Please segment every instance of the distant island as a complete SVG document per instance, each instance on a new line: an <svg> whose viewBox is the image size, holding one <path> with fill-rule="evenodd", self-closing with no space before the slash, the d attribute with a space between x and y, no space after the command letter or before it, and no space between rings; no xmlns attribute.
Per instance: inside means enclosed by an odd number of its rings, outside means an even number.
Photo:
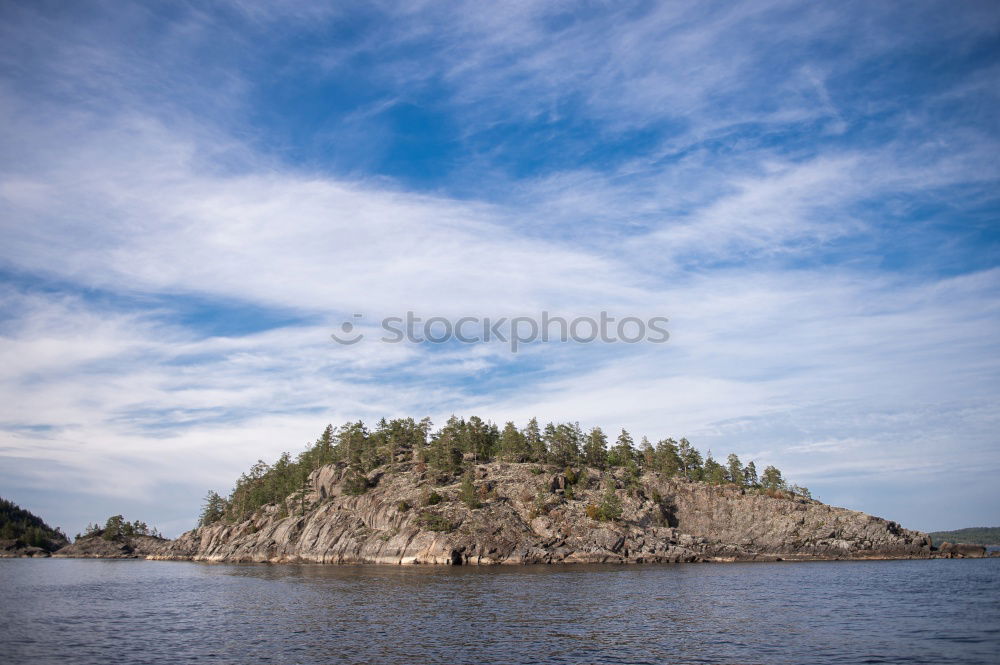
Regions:
<svg viewBox="0 0 1000 665"><path fill-rule="evenodd" d="M83 534L77 534L73 543L53 553L53 557L74 558L139 558L169 542L155 527L150 527L144 522L137 520L130 522L121 515L115 515L108 518L102 527L98 523L89 524Z"/></svg>
<svg viewBox="0 0 1000 665"><path fill-rule="evenodd" d="M789 483L774 465L758 474L754 460L744 463L733 453L720 462L709 452L703 454L685 439L636 440L622 429L612 444L599 426L585 432L575 423L541 425L533 418L522 429L509 422L502 428L475 416L468 419L453 417L435 431L428 419L380 420L372 430L361 421L326 427L318 439L295 456L283 452L273 464L259 459L225 496L209 490L196 529L168 541L141 522L113 516L101 527L95 524L52 554L57 557L138 558L227 562L431 564L615 563L983 557L984 547L948 542L935 549L929 536L884 519L818 502L806 488Z"/></svg>
<svg viewBox="0 0 1000 665"><path fill-rule="evenodd" d="M1000 527L973 527L947 531L942 531L932 532L928 534L932 539L935 544L940 544L945 542L974 544L986 546L1000 546Z"/></svg>
<svg viewBox="0 0 1000 665"><path fill-rule="evenodd" d="M45 556L67 545L69 541L60 529L50 527L43 519L20 507L11 501L0 498L0 557Z"/></svg>
<svg viewBox="0 0 1000 665"><path fill-rule="evenodd" d="M122 515L115 515L108 518L102 527L96 523L88 525L85 531L76 535L72 543L59 528L51 528L39 517L8 500L0 499L0 558L71 557L100 558L135 558L156 547L168 542L157 530L138 520L129 523Z"/></svg>

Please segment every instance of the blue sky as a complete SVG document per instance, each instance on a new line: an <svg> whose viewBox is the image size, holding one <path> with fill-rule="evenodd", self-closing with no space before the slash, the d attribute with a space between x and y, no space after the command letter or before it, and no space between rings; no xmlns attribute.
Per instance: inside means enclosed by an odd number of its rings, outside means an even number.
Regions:
<svg viewBox="0 0 1000 665"><path fill-rule="evenodd" d="M73 533L113 512L147 520L173 536L192 525L206 489L224 491L253 460L299 450L330 422L408 415L444 420L451 412L522 422L533 416L659 438L686 436L702 449L773 464L824 500L928 530L1000 523L998 423L1000 388L1000 159L1000 13L995 2L837 3L370 3L359 10L315 3L235 1L212 3L3 3L0 19L0 492ZM328 333L363 312L362 331L411 310L426 316L597 315L668 316L668 344L535 344L514 355L501 344L336 346Z"/></svg>

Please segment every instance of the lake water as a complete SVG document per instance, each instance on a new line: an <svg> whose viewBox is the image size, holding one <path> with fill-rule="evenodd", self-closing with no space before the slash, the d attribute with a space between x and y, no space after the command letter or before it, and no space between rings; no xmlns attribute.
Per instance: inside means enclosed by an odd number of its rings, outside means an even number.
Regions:
<svg viewBox="0 0 1000 665"><path fill-rule="evenodd" d="M1000 559L964 560L662 565L658 566L418 567L377 567L217 565L182 562L0 559L0 661L14 663L429 663L770 663L1000 663Z"/></svg>

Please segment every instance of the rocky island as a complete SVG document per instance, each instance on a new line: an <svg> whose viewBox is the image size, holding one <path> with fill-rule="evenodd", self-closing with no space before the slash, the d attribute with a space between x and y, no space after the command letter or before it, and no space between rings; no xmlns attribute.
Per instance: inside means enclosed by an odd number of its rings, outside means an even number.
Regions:
<svg viewBox="0 0 1000 665"><path fill-rule="evenodd" d="M273 465L260 461L241 476L227 498L209 491L198 528L167 541L141 522L128 523L118 514L53 554L58 557L139 558L231 562L363 564L463 564L619 563L984 557L983 547L945 543L935 549L929 536L884 519L818 502L805 488L787 483L778 469L769 465L759 477L753 461L745 465L733 454L723 464L695 449L686 439L659 441L655 446L644 437L638 446L624 429L611 447L600 427L585 433L574 423L540 427L534 418L522 430L508 422L503 429L477 418L451 420L432 434L429 420L381 420L372 432L361 422L326 428L320 438L295 458L285 452Z"/></svg>
<svg viewBox="0 0 1000 665"><path fill-rule="evenodd" d="M463 500L469 481L440 486L428 479L427 473L412 467L391 473L379 468L364 477L370 487L362 494L351 493L352 471L343 463L327 465L310 474L307 494L265 507L247 520L232 524L221 521L200 527L147 552L150 558L237 562L280 562L424 564L634 563L716 561L771 561L785 559L930 558L931 540L924 534L904 529L896 523L794 495L774 496L741 488L666 477L657 472L642 473L637 486L631 488L623 470L584 469L574 473L550 473L533 464L496 462L473 466L473 501Z"/></svg>

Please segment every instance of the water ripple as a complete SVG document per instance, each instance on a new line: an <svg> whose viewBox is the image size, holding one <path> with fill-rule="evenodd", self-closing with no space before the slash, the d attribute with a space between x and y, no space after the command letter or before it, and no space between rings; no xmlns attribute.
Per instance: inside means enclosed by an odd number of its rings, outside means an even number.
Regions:
<svg viewBox="0 0 1000 665"><path fill-rule="evenodd" d="M1000 652L1000 559L985 560L692 565L489 568L217 565L167 562L71 560L0 560L0 662L124 663L447 663L659 664L666 663L995 663Z"/></svg>

